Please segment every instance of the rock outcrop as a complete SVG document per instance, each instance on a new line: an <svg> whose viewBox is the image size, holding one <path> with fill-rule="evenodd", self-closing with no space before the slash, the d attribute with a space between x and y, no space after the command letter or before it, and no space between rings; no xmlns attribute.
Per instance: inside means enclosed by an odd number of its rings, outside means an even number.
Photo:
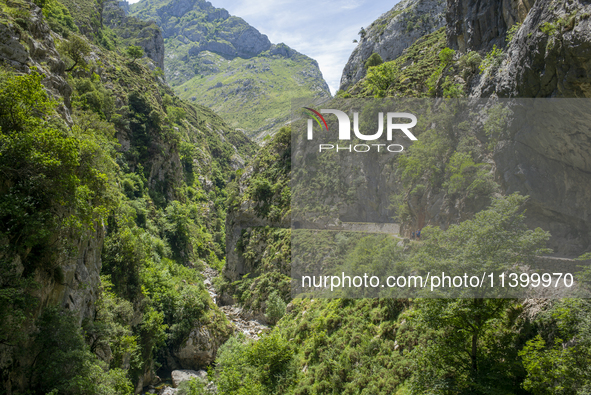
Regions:
<svg viewBox="0 0 591 395"><path fill-rule="evenodd" d="M447 37L449 47L464 52L472 50L490 50L493 46L504 47L506 35L509 28L516 23L523 23L535 0L495 0L482 2L478 1L454 0L448 0L448 6L446 15L447 23Z"/></svg>
<svg viewBox="0 0 591 395"><path fill-rule="evenodd" d="M220 327L214 321L196 325L191 331L188 337L178 349L174 350L173 354L175 358L183 368L197 370L202 369L214 362L218 348L227 340L232 332L232 328L228 325L225 327Z"/></svg>
<svg viewBox="0 0 591 395"><path fill-rule="evenodd" d="M194 370L175 370L171 373L172 383L174 388L177 388L182 382L187 381L194 379L202 380L207 381L207 372L203 370L196 371Z"/></svg>
<svg viewBox="0 0 591 395"><path fill-rule="evenodd" d="M591 91L591 6L583 1L568 2L519 0L498 0L486 2L475 0L447 0L446 33L447 46L456 50L456 73L461 66L460 57L471 51L480 53L477 58L499 63L478 74L478 67L472 70L460 70L460 75L447 74L439 78L440 83L448 77L459 84L467 83L463 93L472 98L502 97L506 98L590 98ZM496 181L504 194L518 192L530 196L527 207L528 226L539 226L552 233L550 246L557 254L574 257L590 249L591 219L587 202L591 196L590 169L586 159L591 147L591 135L584 125L590 124L582 109L577 120L582 127L569 130L562 129L560 119L543 119L556 126L553 131L549 127L535 128L536 122L542 122L542 118L530 122L520 130L507 136L482 160L492 167ZM423 222L419 217L420 211L428 223L445 226L463 219L462 212L469 214L481 209L486 202L468 207L459 206L441 190L424 193L420 201L411 201L411 206L417 209L413 214L418 224ZM380 17L365 34L371 38L371 33L384 17ZM355 53L345 70L352 70ZM400 35L405 28L398 25ZM491 53L494 46L498 48L497 52ZM482 133L481 141L488 140Z"/></svg>
<svg viewBox="0 0 591 395"><path fill-rule="evenodd" d="M22 72L29 73L32 67L36 67L38 71L46 75L43 83L54 98L63 98L64 106L60 106L60 112L69 120L70 97L72 90L66 81L65 65L58 52L49 26L45 21L40 8L31 2L29 11L31 16L26 20L27 30L8 24L0 24L0 61L5 65Z"/></svg>
<svg viewBox="0 0 591 395"><path fill-rule="evenodd" d="M586 126L591 122L586 115L589 108L588 101L583 102L571 101L572 108L583 106L578 112L581 118L578 123L582 127L572 130L563 130L561 119L544 120L556 126L553 133L540 134L540 130L553 130L548 128L535 128L535 119L521 132L515 135L497 150L494 157L500 180L508 193L515 191L530 195L528 218L531 223L550 231L553 235L552 248L558 252L568 256L575 256L591 248L591 215L588 203L591 198L591 165L587 157L591 149L591 134ZM583 2L559 3L547 0L536 2L506 50L505 59L497 72L483 79L473 93L486 96L518 97L591 98L591 5Z"/></svg>
<svg viewBox="0 0 591 395"><path fill-rule="evenodd" d="M374 53L379 54L383 61L390 61L395 59L414 42L421 37L437 30L445 25L445 15L446 5L444 0L403 0L371 24L361 35L359 43L352 53L343 71L340 84L340 89L345 90L352 86L366 75L365 61Z"/></svg>
<svg viewBox="0 0 591 395"><path fill-rule="evenodd" d="M133 17L126 16L127 3L114 0L103 1L102 15L104 24L116 31L121 38L130 41L130 44L139 45L144 51L144 55L154 61L157 67L164 69L164 61L165 51L164 42L161 30L155 23L145 22Z"/></svg>
<svg viewBox="0 0 591 395"><path fill-rule="evenodd" d="M2 63L21 72L29 73L33 67L46 76L42 82L50 95L57 100L62 99L64 104L57 108L68 122L70 118L70 96L73 90L66 81L65 64L58 53L50 28L43 18L41 9L30 2L30 17L26 19L27 30L20 29L13 25L0 23L0 54ZM41 309L49 305L59 305L77 313L80 319L93 317L95 309L94 304L98 297L98 287L100 283L101 255L104 233L102 226L98 226L96 231L85 235L75 242L75 255L62 254L61 259L63 263L59 268L59 272L50 275L44 271L35 272L35 279L40 285L36 293L40 301L39 305Z"/></svg>
<svg viewBox="0 0 591 395"><path fill-rule="evenodd" d="M132 6L133 13L143 19L149 19L155 21L161 28L165 38L173 38L179 35L183 36L192 43L191 54L195 54L207 50L218 53L230 58L238 56L246 58L258 55L271 47L271 43L266 35L261 34L258 30L248 24L241 18L231 15L224 9L215 8L208 2L204 0L177 0L162 4L151 1L144 1ZM215 22L215 34L211 34L211 22ZM187 20L183 24L183 19Z"/></svg>

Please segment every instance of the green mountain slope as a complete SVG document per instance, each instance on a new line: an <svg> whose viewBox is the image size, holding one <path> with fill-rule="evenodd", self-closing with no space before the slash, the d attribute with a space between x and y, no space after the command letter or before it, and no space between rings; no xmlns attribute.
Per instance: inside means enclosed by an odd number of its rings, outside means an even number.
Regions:
<svg viewBox="0 0 591 395"><path fill-rule="evenodd" d="M247 135L259 139L268 134L273 134L288 121L291 97L330 97L329 89L321 74L316 61L282 44L274 45L263 35L240 18L231 15L225 10L216 8L206 1L174 0L170 1L146 0L130 5L130 14L143 20L156 22L162 29L166 53L164 64L167 80L180 97L210 107L224 118L232 127L243 129Z"/></svg>
<svg viewBox="0 0 591 395"><path fill-rule="evenodd" d="M284 270L292 264L289 244L282 202L294 192L280 181L289 177L289 157L274 156L273 162L267 159L274 152L281 153L287 138L279 133L258 155L240 180L228 212L226 289L246 310L270 313L272 292L284 296L285 314L269 335L256 343L232 338L221 348L217 362L218 394L234 394L242 388L255 388L255 393L302 394L584 394L591 386L589 362L591 304L585 299L350 299L294 298L283 292ZM427 224L418 243L385 237L377 243L369 238L310 238L310 249L328 262L334 251L353 244L350 266L374 273L383 264L394 268L400 259L414 259L422 252L439 261L447 254L455 262L462 262L467 251L478 259L489 259L492 253L509 252L524 259L548 239L551 247L561 248L573 258L589 250L588 238L580 238L579 225L588 219L565 211L564 205L585 213L589 204L578 202L567 204L568 196L549 201L556 191L563 190L566 177L569 187L585 190L590 183L574 172L565 177L556 159L513 148L524 144L513 136L492 136L459 126L458 132L448 134L436 128L422 135L394 164L392 171L402 191L392 199L405 233ZM502 1L448 0L448 27L421 36L393 60L368 68L367 75L339 95L345 98L373 97L474 98L494 96L505 97L590 97L585 87L588 79L590 7L586 2L559 3L548 0L508 9L503 18L497 18ZM527 142L542 152L552 152L545 135L536 131ZM552 170L543 173L544 184L532 187L539 164L552 163ZM445 223L430 214L434 212L470 214L465 217L449 215ZM566 133L552 141L557 147L569 142L570 136ZM519 242L516 250L508 245L528 233L537 236ZM574 169L570 153L558 158ZM549 233L523 231L541 225ZM563 58L563 69L550 67ZM567 78L559 72L564 69L574 70ZM517 190L529 194L529 198L510 193ZM554 173L560 181L549 188ZM361 167L355 174L372 174ZM537 158L534 167L525 159ZM281 214L274 219L268 213Z"/></svg>
<svg viewBox="0 0 591 395"><path fill-rule="evenodd" d="M207 292L200 272L206 265L220 268L224 261L226 184L257 147L242 133L234 130L208 108L178 99L149 59L129 59L125 44L142 44L141 35L158 38L158 27L130 18L124 29L105 25L105 14L114 11L112 2L97 3L93 0L40 2L42 9L28 0L16 0L0 5L1 54L0 86L0 394L112 394L129 395L159 381L156 374L160 366L169 371L178 366L194 369L211 363L218 347L234 330ZM206 330L207 339L199 337Z"/></svg>

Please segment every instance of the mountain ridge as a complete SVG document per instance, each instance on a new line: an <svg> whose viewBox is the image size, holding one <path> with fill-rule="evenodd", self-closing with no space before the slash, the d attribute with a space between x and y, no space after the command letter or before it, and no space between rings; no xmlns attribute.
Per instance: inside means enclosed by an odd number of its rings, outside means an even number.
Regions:
<svg viewBox="0 0 591 395"><path fill-rule="evenodd" d="M266 135L275 133L289 121L290 98L305 97L330 97L330 90L320 71L316 61L282 43L274 44L263 34L239 17L230 15L227 10L214 7L210 2L202 0L144 0L129 6L130 15L145 21L157 23L162 29L166 51L164 70L168 81L179 96L209 107L225 118L232 127L242 130L249 136L261 141Z"/></svg>

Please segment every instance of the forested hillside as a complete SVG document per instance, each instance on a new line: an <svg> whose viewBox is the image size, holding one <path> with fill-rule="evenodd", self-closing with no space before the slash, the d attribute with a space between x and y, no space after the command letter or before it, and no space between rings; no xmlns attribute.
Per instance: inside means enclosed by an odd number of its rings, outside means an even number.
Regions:
<svg viewBox="0 0 591 395"><path fill-rule="evenodd" d="M225 394L240 393L241 386L258 389L252 393L338 394L585 394L590 386L588 325L591 306L587 299L292 299L285 297L286 313L266 339L267 347L287 341L261 363L254 358L264 346L238 339L227 342L218 358L219 390ZM485 260L520 261L551 253L564 257L566 262L589 257L588 216L586 166L572 155L588 156L589 133L550 135L505 135L486 122L479 131L460 128L452 135L436 127L425 133L392 165L401 190L392 200L403 235L424 227L420 243L384 237L307 239L318 260L327 260L348 245L347 267L370 273L404 260L439 259L465 263ZM552 1L518 2L507 8L504 3L462 0L447 2L446 26L418 38L394 59L384 62L380 55L392 49L376 27L396 25L388 19L396 7L371 25L345 70L364 67L366 76L338 93L339 98L387 97L452 98L522 97L589 97L586 90L589 37L588 5ZM281 166L275 161L261 169L260 164L268 154L261 153L250 171L239 180L240 198L227 225L228 261L224 274L235 297L255 314L261 307L249 301L263 299L276 288L264 285L264 278L293 263L279 258L270 266L263 257L275 257L282 232L294 232L266 212L289 214L280 197L290 189L265 189L264 185L275 185ZM286 140L279 138L271 143L279 153ZM256 366L273 366L274 379ZM576 153L562 148L578 138ZM229 358L230 353L241 356L236 360ZM415 8L429 3L418 1Z"/></svg>
<svg viewBox="0 0 591 395"><path fill-rule="evenodd" d="M1 394L126 394L136 392L155 381L157 368L196 367L212 363L216 348L232 334L232 328L206 291L200 271L207 265L221 269L225 260L226 183L254 152L256 146L241 133L233 130L210 110L179 99L164 81L157 59L142 58L142 48L157 40L160 30L152 25L156 38L134 39L146 34L146 24L130 18L126 24L127 38L101 22L112 3L49 1L45 2L3 1L0 15L2 66L0 78L0 164L2 179L0 193L1 233L0 350ZM195 327L208 333L206 344L186 343Z"/></svg>
<svg viewBox="0 0 591 395"><path fill-rule="evenodd" d="M163 67L173 66L187 73L170 77L171 84L198 83L205 67L229 67L230 60L256 74L271 59L282 67L275 76L287 78L285 63L301 55L272 44L256 54L240 51L226 27L233 22L250 32L249 27L204 2L170 2L171 16L177 5L202 5L208 12L191 11L200 24L154 18L155 1L144 1L130 11L156 23L138 20L114 1L76 0L0 0L0 394L72 395L153 393L166 394L588 394L591 390L591 305L587 299L405 299L292 298L291 127L281 127L262 148L206 107L181 99L165 81ZM459 127L448 133L432 127L392 163L392 178L400 188L390 200L403 237L310 238L310 253L322 263L347 245L347 265L360 270L380 269L400 262L523 263L544 255L571 266L589 258L590 134L584 125L563 133L501 133L494 122L506 114L499 113L475 129ZM372 25L345 70L353 70L336 100L367 97L476 98L589 98L591 7L585 2L448 0L445 6L434 0L417 0L388 11ZM194 57L186 47L189 62L179 63L165 51L181 47L181 37L170 33L178 27L206 38ZM404 238L417 227L423 229L420 241ZM390 48L395 37L407 39L407 47ZM446 10L445 27L440 27L442 8ZM432 14L417 14L433 5Z"/></svg>

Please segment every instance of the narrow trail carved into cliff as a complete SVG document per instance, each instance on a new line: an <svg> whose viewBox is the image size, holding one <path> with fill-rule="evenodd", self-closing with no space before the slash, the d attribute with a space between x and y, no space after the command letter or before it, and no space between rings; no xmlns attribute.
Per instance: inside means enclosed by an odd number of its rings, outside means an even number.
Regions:
<svg viewBox="0 0 591 395"><path fill-rule="evenodd" d="M219 308L226 316L228 320L232 323L235 329L235 333L240 333L244 334L246 338L254 340L259 340L261 334L270 328L255 320L249 320L245 318L242 308L237 305L231 305L229 306L223 306ZM204 282L205 286L213 301L217 304L218 295L213 283L213 279L218 276L218 272L210 267L207 267L201 272L205 279Z"/></svg>

